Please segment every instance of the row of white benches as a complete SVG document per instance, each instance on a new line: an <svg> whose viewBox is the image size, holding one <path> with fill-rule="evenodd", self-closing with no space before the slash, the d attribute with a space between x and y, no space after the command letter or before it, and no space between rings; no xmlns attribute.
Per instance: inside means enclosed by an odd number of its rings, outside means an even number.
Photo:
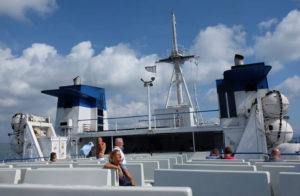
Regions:
<svg viewBox="0 0 300 196"><path fill-rule="evenodd" d="M110 187L106 186L102 187L88 186L65 186L43 185L36 185L22 184L16 185L0 184L0 189L1 195L15 195L30 196L34 195L51 196L55 195L56 196L80 196L84 195L91 196L100 196L98 195L105 196L192 196L192 192L191 188L187 187Z"/></svg>
<svg viewBox="0 0 300 196"><path fill-rule="evenodd" d="M199 170L194 168L192 169L156 169L154 173L154 186L160 186L191 187L193 191L193 195L299 195L300 187L299 188L300 173L290 172L280 172L284 170L290 171L294 167L290 166L263 166L262 168L269 171L251 171ZM6 168L0 170L0 184L16 184L22 181L23 184L49 184L57 186L98 186L115 186L117 181L116 179L116 175L113 175L114 170L87 168L52 168L26 169ZM25 174L22 180L22 170ZM183 165L175 165L179 167ZM271 181L271 175L273 176ZM193 165L185 165L189 166Z"/></svg>
<svg viewBox="0 0 300 196"><path fill-rule="evenodd" d="M136 185L144 186L144 181L148 182L154 181L154 186L187 186L192 187L193 195L239 195L238 193L245 195L252 195L256 194L261 195L299 195L300 189L292 183L284 184L288 179L298 179L296 182L299 182L299 175L300 173L292 173L295 165L299 164L299 162L282 162L278 163L270 162L258 162L259 160L250 163L243 160L203 160L181 161L185 164L178 164L175 156L176 162L171 168L169 157L165 156L163 158L157 157L141 161L141 157L136 157L132 159L128 159L128 169L137 181L141 183ZM82 160L80 161L72 162L72 164L67 164L67 162L48 165L39 163L33 164L32 168L43 167L64 167L68 165L75 168L71 170L82 169L83 166L91 169L96 168L100 170L102 166L100 162L93 160ZM22 168L22 164L14 162L13 167L18 167ZM151 175L145 175L145 177L143 181L142 171ZM114 185L112 181L107 186ZM255 182L259 182L260 186L256 185ZM131 164L134 169L130 169ZM156 166L149 167L152 164ZM136 165L140 166L138 170ZM37 169L40 170L48 170L46 169ZM169 162L169 166L165 163ZM25 166L29 166L28 162ZM170 157L174 159L174 156ZM166 166L160 166L164 164Z"/></svg>
<svg viewBox="0 0 300 196"><path fill-rule="evenodd" d="M52 195L63 196L71 196L87 195L92 196L96 195L115 196L138 196L136 195L145 196L192 196L192 190L188 187L145 187L145 179L153 182L155 169L164 168L168 169L169 168L177 163L177 157L172 157L169 159L159 159L161 157L156 157L157 159L147 159L142 161L136 157L132 158L128 158L127 168L129 169L131 174L135 178L136 185L140 185L140 187L116 187L117 183L116 177L117 177L116 171L112 170L102 169L103 163L98 161L89 159L90 160L84 159L73 161L62 161L58 163L51 164L43 163L13 163L10 165L0 165L0 188L1 195L14 195L21 194L25 196L41 194L44 196ZM1 175L5 177L1 179ZM4 183L11 183L9 184L2 184Z"/></svg>

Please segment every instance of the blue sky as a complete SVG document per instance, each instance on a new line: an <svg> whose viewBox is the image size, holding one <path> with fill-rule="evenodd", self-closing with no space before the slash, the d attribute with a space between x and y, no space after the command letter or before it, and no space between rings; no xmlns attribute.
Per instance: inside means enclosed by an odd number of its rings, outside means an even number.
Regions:
<svg viewBox="0 0 300 196"><path fill-rule="evenodd" d="M291 106L289 112L290 122L296 133L300 133L299 109L300 103L300 32L300 0L294 0L240 1L236 0L186 1L166 0L162 1L150 0L140 1L136 0L126 1L119 0L109 1L90 0L86 1L72 0L44 0L36 1L0 0L0 132L3 136L1 140L7 140L5 136L10 128L11 116L18 112L30 113L45 116L55 117L56 99L40 94L41 90L57 88L59 86L72 84L72 79L78 75L82 77L83 83L106 88L107 96L107 102L110 116L121 116L147 113L145 90L138 79L150 77L144 70L144 66L153 64L157 59L167 57L167 50L172 49L171 28L171 10L175 11L177 26L178 44L186 48L186 52L195 54L200 56L198 68L188 62L182 67L189 86L194 79L198 82L198 97L201 109L217 109L215 86L215 79L222 78L222 73L233 64L233 54L238 53L245 55L245 63L263 62L274 66L269 76L269 88L278 89L289 98ZM170 65L160 64L158 68L157 79L152 91L152 99L153 107L160 107L164 105L172 69Z"/></svg>

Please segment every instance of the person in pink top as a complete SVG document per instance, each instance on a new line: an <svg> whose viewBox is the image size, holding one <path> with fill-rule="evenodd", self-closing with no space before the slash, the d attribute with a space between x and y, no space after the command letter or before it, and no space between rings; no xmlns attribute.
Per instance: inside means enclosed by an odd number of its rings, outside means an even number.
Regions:
<svg viewBox="0 0 300 196"><path fill-rule="evenodd" d="M232 156L232 149L230 147L226 147L224 150L224 158L222 159L234 159L236 158Z"/></svg>

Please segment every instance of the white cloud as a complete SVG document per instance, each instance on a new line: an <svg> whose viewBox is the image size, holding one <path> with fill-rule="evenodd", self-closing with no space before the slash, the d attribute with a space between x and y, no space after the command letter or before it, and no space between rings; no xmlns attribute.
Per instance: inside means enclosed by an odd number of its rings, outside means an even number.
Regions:
<svg viewBox="0 0 300 196"><path fill-rule="evenodd" d="M282 68L284 63L288 63L288 62L300 60L300 12L297 10L293 10L278 24L273 32L268 31L264 36L260 36L256 37L254 48L256 58L257 57L266 60L269 62L277 62L273 66L273 70L278 70Z"/></svg>
<svg viewBox="0 0 300 196"><path fill-rule="evenodd" d="M108 100L107 104L108 106L108 116L111 117L129 117L131 118L126 118L110 119L109 122L109 129L122 128L132 128L145 127L146 123L147 116L143 116L147 114L147 103L138 101L130 101L128 104L122 97L122 95L118 95L113 98ZM133 117L133 116L137 116L138 117Z"/></svg>
<svg viewBox="0 0 300 196"><path fill-rule="evenodd" d="M273 18L266 21L263 21L258 24L258 27L263 30L266 29L268 29L273 25L277 24L278 20L275 18Z"/></svg>
<svg viewBox="0 0 300 196"><path fill-rule="evenodd" d="M123 103L126 102L121 97L121 95L117 95L118 98L115 98L108 100L108 105L109 117L122 117L126 116L143 115L147 114L147 103L136 101L131 101L128 103Z"/></svg>
<svg viewBox="0 0 300 196"><path fill-rule="evenodd" d="M6 15L15 19L25 21L29 21L26 17L26 13L27 11L31 10L37 13L41 16L43 17L51 13L56 10L57 7L56 0L0 0L0 14L5 15Z"/></svg>
<svg viewBox="0 0 300 196"><path fill-rule="evenodd" d="M54 47L46 45L47 44L33 43L31 47L24 50L23 53L23 57L29 60L29 61L33 61L38 63L38 66L42 61L42 63L45 62L46 59L51 57L52 56L56 56L57 54L57 52Z"/></svg>
<svg viewBox="0 0 300 196"><path fill-rule="evenodd" d="M71 53L69 55L70 58L74 58L74 60L84 60L89 59L93 56L94 52L93 48L92 50L92 45L90 41L84 41L86 42L82 42L72 48Z"/></svg>
<svg viewBox="0 0 300 196"><path fill-rule="evenodd" d="M0 98L0 107L10 107L18 105L19 101L15 99L11 98ZM1 117L0 119L1 121Z"/></svg>
<svg viewBox="0 0 300 196"><path fill-rule="evenodd" d="M244 55L248 55L252 54L251 49L247 47L246 40L246 33L241 26L234 26L230 28L222 24L208 27L204 30L201 30L197 36L195 40L194 44L191 48L192 53L200 56L199 61L199 69L196 71L190 71L193 73L197 72L197 80L202 84L208 83L214 81L218 77L222 75L223 71L227 70L233 64L234 54L239 53ZM190 68L193 69L194 65L192 66L187 64L184 69Z"/></svg>
<svg viewBox="0 0 300 196"><path fill-rule="evenodd" d="M277 86L275 88L285 93L287 93L287 96L291 99L300 99L300 77L297 75L294 76L289 78L288 78L280 84Z"/></svg>
<svg viewBox="0 0 300 196"><path fill-rule="evenodd" d="M218 97L216 88L212 88L208 90L206 94L205 94L203 98L203 102L206 104L216 104L218 103L218 99L217 99Z"/></svg>
<svg viewBox="0 0 300 196"><path fill-rule="evenodd" d="M68 55L60 55L54 47L46 44L36 43L24 50L21 56L13 55L10 49L4 49L0 48L0 105L2 109L0 111L0 116L6 116L0 122L9 125L9 118L15 113L20 112L29 113L46 116L50 115L54 122L55 113L56 99L39 93L41 90L50 89L54 89L64 85L72 85L72 79L78 75L82 78L83 84L85 84L102 87L106 89L107 103L109 110L109 116L116 116L137 115L148 114L145 106L147 97L146 90L143 86L139 78L149 79L152 75L144 70L145 65L152 65L157 59L156 55L141 56L135 51L131 49L129 45L123 44L107 47L96 55L90 41L86 41L80 43L73 47ZM159 65L154 87L151 89L154 102L154 105L161 105L165 100L154 98L165 96L168 92L159 90L167 88L171 73L171 66L165 65ZM119 100L111 97L117 95L122 95Z"/></svg>

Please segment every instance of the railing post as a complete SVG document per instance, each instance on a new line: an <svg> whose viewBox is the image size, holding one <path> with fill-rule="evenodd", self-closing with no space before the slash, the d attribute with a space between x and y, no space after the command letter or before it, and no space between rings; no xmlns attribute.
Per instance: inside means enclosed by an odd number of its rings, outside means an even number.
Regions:
<svg viewBox="0 0 300 196"><path fill-rule="evenodd" d="M193 142L193 151L195 152L196 151L195 146L195 139L194 132L192 132Z"/></svg>
<svg viewBox="0 0 300 196"><path fill-rule="evenodd" d="M117 125L117 120L116 118L115 125L115 130L116 132L118 128Z"/></svg>
<svg viewBox="0 0 300 196"><path fill-rule="evenodd" d="M176 127L176 123L175 114L173 114L174 125L174 129Z"/></svg>

